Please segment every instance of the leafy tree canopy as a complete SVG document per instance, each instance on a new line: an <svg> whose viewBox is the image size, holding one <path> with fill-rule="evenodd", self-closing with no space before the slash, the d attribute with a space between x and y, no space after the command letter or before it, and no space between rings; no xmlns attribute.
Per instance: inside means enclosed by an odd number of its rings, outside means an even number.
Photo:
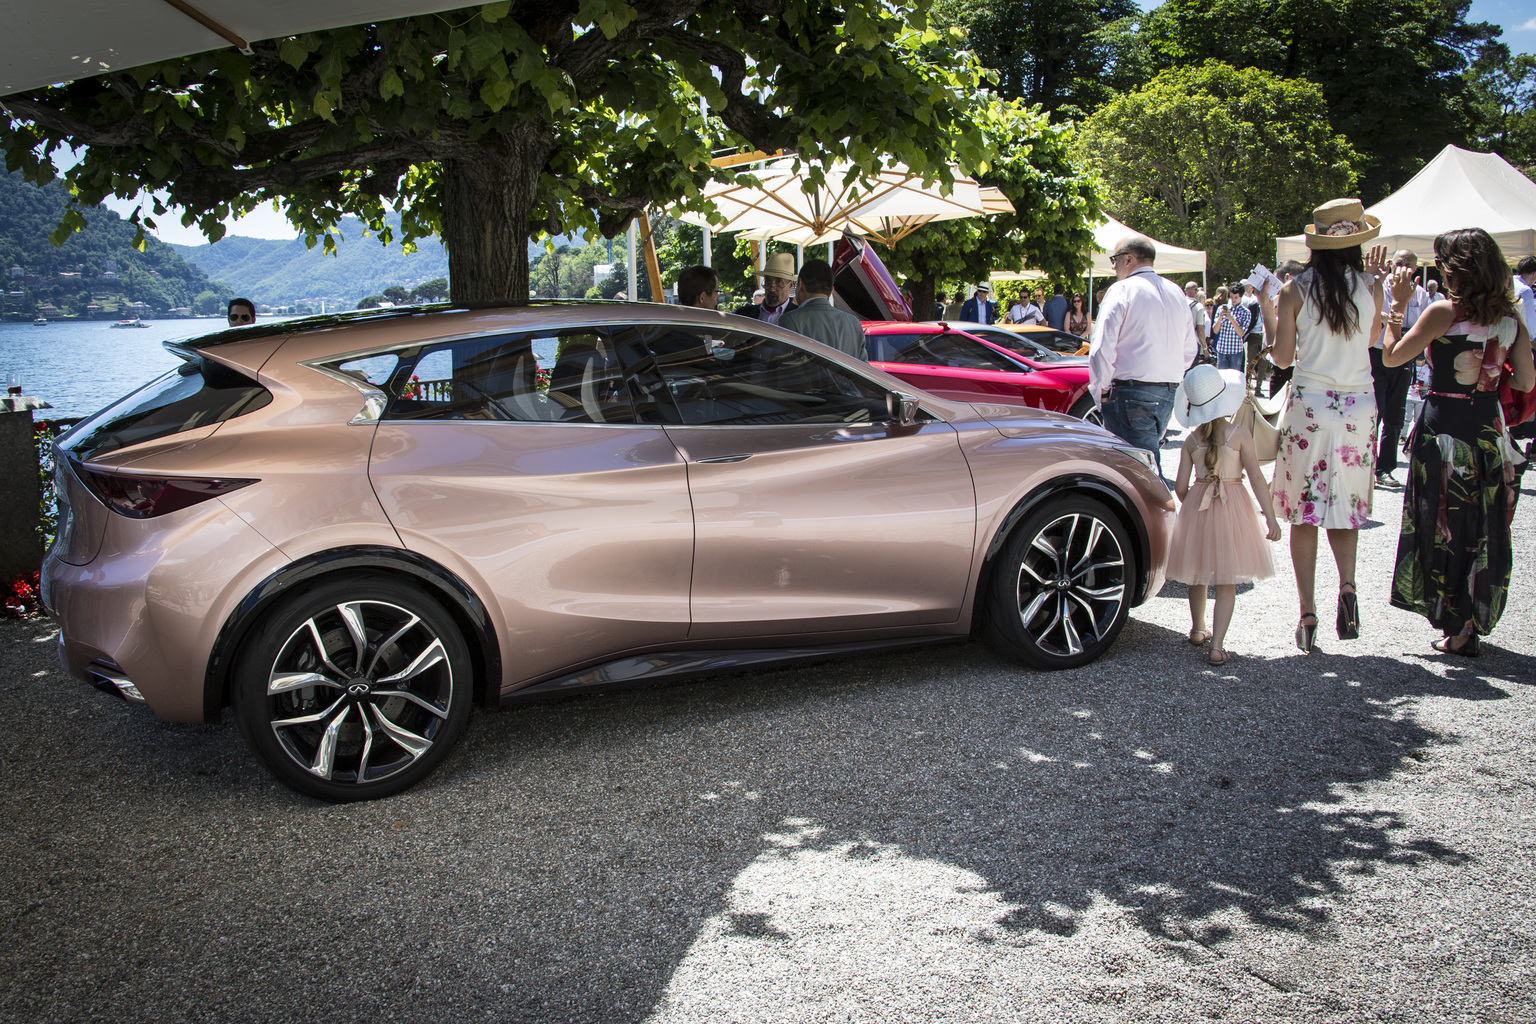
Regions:
<svg viewBox="0 0 1536 1024"><path fill-rule="evenodd" d="M1511 53L1505 44L1497 42L1487 46L1467 74L1472 99L1474 134L1478 149L1498 153L1511 163L1526 170L1527 175L1536 170L1536 55Z"/></svg>
<svg viewBox="0 0 1536 1024"><path fill-rule="evenodd" d="M1103 177L1106 205L1111 215L1150 234L1182 246L1208 250L1210 267L1219 280L1245 272L1255 262L1273 260L1275 235L1297 233L1318 203L1351 193L1355 180L1352 147L1330 127L1325 101L1318 86L1251 68L1241 70L1212 61L1197 68L1163 71L1144 88L1107 103L1084 123L1077 143L1081 152Z"/></svg>
<svg viewBox="0 0 1536 1024"><path fill-rule="evenodd" d="M1495 24L1466 21L1470 0L1167 0L1143 17L1141 58L1154 70L1196 66L1208 59L1310 81L1321 87L1332 125L1358 151L1361 194L1368 206L1404 183L1447 144L1465 143L1469 112L1463 70L1500 31Z"/></svg>
<svg viewBox="0 0 1536 1024"><path fill-rule="evenodd" d="M81 205L160 190L213 240L222 235L221 219L275 199L310 243L332 244L330 232L344 214L357 214L387 242L386 210L399 209L403 242L438 232L448 249L454 300L522 301L528 295L528 234L596 230L612 238L641 207L677 201L696 210L717 147L783 150L870 167L890 157L946 180L951 159L968 171L984 166L990 153L968 112L983 73L927 22L926 0L850 0L837 6L804 0L569 0L556 4L506 0L483 6L256 43L250 56L226 49L5 97L0 132L8 166L41 183L55 176L50 155L62 146L84 147L84 157L64 174ZM76 230L85 218L76 208L62 227Z"/></svg>
<svg viewBox="0 0 1536 1024"><path fill-rule="evenodd" d="M1084 270L1100 208L1092 177L1083 158L1073 153L1071 126L1050 123L1042 112L1016 103L991 107L981 120L999 156L978 179L981 184L999 187L1015 207L1015 214L934 223L913 233L882 257L893 272L905 276L920 318L933 307L936 288L942 283L983 281L994 268L1015 269L1028 265L1063 280L1077 277Z"/></svg>
<svg viewBox="0 0 1536 1024"><path fill-rule="evenodd" d="M1114 37L1103 33L1108 26L1137 12L1134 0L939 0L935 7L935 18L965 30L972 51L984 66L997 72L996 90L1001 97L1039 105L1048 112L1077 117L1093 109L1113 95L1104 78L1115 59Z"/></svg>

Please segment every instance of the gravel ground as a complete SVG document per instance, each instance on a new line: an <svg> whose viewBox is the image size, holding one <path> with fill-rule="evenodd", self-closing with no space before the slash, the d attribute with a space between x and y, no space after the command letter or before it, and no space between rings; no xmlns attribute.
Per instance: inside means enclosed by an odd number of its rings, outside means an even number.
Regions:
<svg viewBox="0 0 1536 1024"><path fill-rule="evenodd" d="M1111 655L1079 671L1041 676L1012 667L971 643L577 699L475 717L465 743L424 786L372 805L326 807L279 788L243 750L232 724L178 727L106 698L57 670L49 625L0 622L0 813L10 824L0 839L0 1018L9 1021L1121 1021L1536 1021L1536 893L1532 889L1536 700L1536 497L1528 487L1516 524L1518 571L1508 610L1485 657L1472 661L1429 654L1430 628L1385 601L1401 492L1378 492L1377 519L1361 536L1362 639L1303 657L1291 644L1295 604L1284 544L1274 548L1280 575L1239 595L1230 666L1214 671L1185 642L1187 608L1176 584L1137 611ZM1319 592L1337 584L1325 558Z"/></svg>

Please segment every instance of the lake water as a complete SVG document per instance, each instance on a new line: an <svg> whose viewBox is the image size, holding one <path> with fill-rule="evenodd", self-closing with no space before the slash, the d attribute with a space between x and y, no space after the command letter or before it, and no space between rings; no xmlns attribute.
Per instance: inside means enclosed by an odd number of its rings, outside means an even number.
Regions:
<svg viewBox="0 0 1536 1024"><path fill-rule="evenodd" d="M162 342L184 340L227 328L225 317L155 321L146 321L150 326L140 329L116 329L108 321L58 322L40 326L23 323L0 323L0 383L5 383L13 372L19 375L23 393L41 397L54 407L33 413L36 419L82 417L94 412L179 364L180 360L162 347Z"/></svg>

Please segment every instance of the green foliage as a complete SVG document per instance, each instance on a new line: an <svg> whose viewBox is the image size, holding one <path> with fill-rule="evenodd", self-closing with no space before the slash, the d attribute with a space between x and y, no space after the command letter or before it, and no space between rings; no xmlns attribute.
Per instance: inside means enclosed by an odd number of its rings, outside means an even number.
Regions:
<svg viewBox="0 0 1536 1024"><path fill-rule="evenodd" d="M194 313L199 316L213 316L225 312L228 299L213 290L204 290L196 295L192 302L191 307Z"/></svg>
<svg viewBox="0 0 1536 1024"><path fill-rule="evenodd" d="M941 283L962 284L969 298L972 283L985 279L993 269L1015 270L1027 265L1065 281L1084 272L1100 207L1086 162L1072 152L1072 128L1063 124L1050 124L1044 115L1015 103L990 107L984 122L999 156L978 179L979 183L999 187L1015 207L1015 214L941 222L917 230L882 257L893 273L906 277L921 319L932 308L935 290Z"/></svg>
<svg viewBox="0 0 1536 1024"><path fill-rule="evenodd" d="M1446 144L1467 142L1469 100L1462 72L1499 30L1492 24L1466 21L1470 0L1167 0L1143 18L1140 56L1155 70L1192 67L1211 59L1238 67L1254 67L1290 79L1304 79L1320 86L1332 125L1359 152L1360 189L1368 206L1401 185Z"/></svg>
<svg viewBox="0 0 1536 1024"><path fill-rule="evenodd" d="M390 206L400 213L398 236L407 243L439 232L455 258L454 298L520 300L527 290L524 236L546 232L618 234L639 208L676 202L700 210L712 153L721 148L779 149L869 167L892 158L946 180L952 158L967 171L982 167L991 155L969 112L983 72L956 48L956 41L929 29L922 1L850 0L837 6L802 0L760 6L689 0L582 0L562 7L502 3L254 43L250 56L225 49L7 97L0 135L8 165L40 183L55 176L51 156L63 146L84 147L83 159L63 173L84 207L112 196L163 191L213 241L223 235L222 219L275 200L311 246L335 247L333 230L348 213L362 219L387 245L398 233L384 218ZM66 213L61 230L74 230L80 219ZM142 224L168 212L157 202Z"/></svg>
<svg viewBox="0 0 1536 1024"><path fill-rule="evenodd" d="M146 302L157 313L190 304L195 293L207 288L227 297L231 292L151 236L140 249L134 246L136 229L109 209L90 209L90 227L68 235L57 247L48 239L72 199L61 182L37 188L14 172L0 178L0 292L23 291L21 296L6 295L6 307L11 313L30 316L38 304L51 304L66 314L85 315L96 294L114 315L124 302ZM20 266L27 276L18 280L9 275L10 267Z"/></svg>
<svg viewBox="0 0 1536 1024"><path fill-rule="evenodd" d="M594 268L599 264L611 262L607 243L593 243L584 245L562 245L537 257L530 270L530 290L533 295L546 298L581 298L594 286Z"/></svg>
<svg viewBox="0 0 1536 1024"><path fill-rule="evenodd" d="M1473 122L1477 149L1498 153L1511 163L1520 167L1536 166L1536 56L1529 54L1513 54L1502 42L1487 46L1467 74L1473 105Z"/></svg>
<svg viewBox="0 0 1536 1024"><path fill-rule="evenodd" d="M960 28L980 63L997 73L996 92L1005 99L1021 99L1027 104L1038 104L1048 112L1078 116L1097 107L1113 94L1105 82L1106 72L1116 63L1118 35L1104 30L1138 11L1133 0L939 0L934 9L934 19Z"/></svg>
<svg viewBox="0 0 1536 1024"><path fill-rule="evenodd" d="M424 282L416 286L411 293L411 300L417 302L438 302L445 301L449 294L449 284L446 277L437 277Z"/></svg>
<svg viewBox="0 0 1536 1024"><path fill-rule="evenodd" d="M1142 231L1181 246L1208 250L1210 268L1218 281L1245 272L1254 262L1274 260L1274 236L1297 232L1320 202L1352 193L1355 155L1346 141L1332 130L1319 87L1250 68L1241 70L1212 61L1198 68L1163 71L1144 88L1111 101L1085 121L1078 139L1079 151L1102 175L1107 212Z"/></svg>

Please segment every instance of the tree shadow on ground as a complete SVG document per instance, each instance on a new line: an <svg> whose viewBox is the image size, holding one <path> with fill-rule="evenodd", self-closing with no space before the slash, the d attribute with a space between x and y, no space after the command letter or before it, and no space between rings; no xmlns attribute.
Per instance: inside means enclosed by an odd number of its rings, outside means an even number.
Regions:
<svg viewBox="0 0 1536 1024"><path fill-rule="evenodd" d="M1191 923L1233 910L1268 928L1305 932L1328 924L1319 899L1339 891L1351 871L1472 857L1428 839L1402 842L1399 815L1341 805L1352 789L1419 766L1436 745L1456 742L1414 723L1407 704L1425 694L1485 701L1504 697L1505 655L1433 670L1418 662L1373 656L1249 659L1209 670L1175 632L1134 620L1110 656L1078 670L1043 675L1003 663L979 644L961 644L565 701L478 716L462 748L426 783L395 799L366 805L326 807L282 791L242 753L232 726L176 727L95 711L66 726L76 759L21 778L0 803L11 820L48 824L47 840L13 838L2 853L12 872L2 908L20 915L0 967L12 981L11 1011L46 1006L62 1020L128 1004L146 1016L195 1003L213 1020L430 1020L450 997L461 1019L640 1020L652 1011L706 919L728 911L731 885L788 819L817 824L808 844L858 855L889 846L978 874L1011 908L997 924L1010 933L1072 936L1096 899L1125 907L1150 935L1220 943L1225 932ZM96 771L116 787L72 789L65 810L44 808L47 776ZM735 934L777 941L784 936L771 917L741 912L729 918ZM115 948L88 985L69 973L80 949ZM91 708L98 697L65 680L56 692ZM136 981L166 962L179 965L148 989ZM360 970L358 942L380 968Z"/></svg>

